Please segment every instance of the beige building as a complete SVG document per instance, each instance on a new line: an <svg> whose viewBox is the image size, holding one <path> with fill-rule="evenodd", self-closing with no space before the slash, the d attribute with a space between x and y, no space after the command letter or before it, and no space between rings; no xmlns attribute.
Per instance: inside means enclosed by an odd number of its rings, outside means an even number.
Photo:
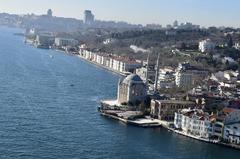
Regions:
<svg viewBox="0 0 240 159"><path fill-rule="evenodd" d="M146 86L145 84L139 76L135 74L130 74L132 75L127 76L124 80L120 81L118 87L118 103L122 104L123 103L130 104L130 103L134 105L137 104L139 104L145 100L147 95Z"/></svg>
<svg viewBox="0 0 240 159"><path fill-rule="evenodd" d="M177 113L179 109L190 108L190 107L194 107L195 103L188 101L170 100L152 100L151 103L151 116L155 118L157 118L161 120L172 121L174 121L174 117L176 111Z"/></svg>

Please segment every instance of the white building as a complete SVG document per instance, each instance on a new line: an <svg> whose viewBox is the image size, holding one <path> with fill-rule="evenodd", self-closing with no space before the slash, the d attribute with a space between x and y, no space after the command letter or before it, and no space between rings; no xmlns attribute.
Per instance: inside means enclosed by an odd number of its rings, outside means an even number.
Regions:
<svg viewBox="0 0 240 159"><path fill-rule="evenodd" d="M160 69L159 72L158 87L159 88L172 88L175 84L175 73L172 69L164 68L165 69Z"/></svg>
<svg viewBox="0 0 240 159"><path fill-rule="evenodd" d="M44 48L48 48L52 46L54 43L54 39L55 39L53 35L50 33L42 33L44 34L40 34L36 36L35 46L36 45L38 47Z"/></svg>
<svg viewBox="0 0 240 159"><path fill-rule="evenodd" d="M231 129L231 126L225 128L225 126L230 125L234 123L239 123L240 121L240 110L238 109L229 108L225 108L220 112L218 113L215 124L214 125L214 136L215 136L220 139L225 138L223 139L228 140L227 136L229 135L224 133L228 133L227 131L224 130L229 130L229 132L229 133L234 131L236 130L234 130L230 131L229 129Z"/></svg>
<svg viewBox="0 0 240 159"><path fill-rule="evenodd" d="M214 50L215 48L215 43L210 40L211 39L205 39L207 40L200 41L199 44L199 50L204 53L204 52L208 52Z"/></svg>
<svg viewBox="0 0 240 159"><path fill-rule="evenodd" d="M240 48L240 43L235 43L234 48L239 50Z"/></svg>
<svg viewBox="0 0 240 159"><path fill-rule="evenodd" d="M201 110L194 110L188 109L184 109L177 112L176 113L175 112L174 123L175 128L176 128L187 134L195 136L201 138L209 139L213 134L214 133L213 128L214 128L213 125L215 118L215 116L214 115L210 115L207 113L205 113Z"/></svg>
<svg viewBox="0 0 240 159"><path fill-rule="evenodd" d="M225 141L233 144L240 144L240 123L234 123L232 124L228 124L224 126L224 137L223 137Z"/></svg>
<svg viewBox="0 0 240 159"><path fill-rule="evenodd" d="M72 46L73 47L78 45L78 41L73 39L59 38L55 38L55 44L57 47L68 46Z"/></svg>
<svg viewBox="0 0 240 159"><path fill-rule="evenodd" d="M176 68L175 81L177 86L180 87L185 88L189 88L193 85L198 84L197 82L199 82L207 77L209 72L206 70L200 69L192 66L188 63L180 63L177 69Z"/></svg>

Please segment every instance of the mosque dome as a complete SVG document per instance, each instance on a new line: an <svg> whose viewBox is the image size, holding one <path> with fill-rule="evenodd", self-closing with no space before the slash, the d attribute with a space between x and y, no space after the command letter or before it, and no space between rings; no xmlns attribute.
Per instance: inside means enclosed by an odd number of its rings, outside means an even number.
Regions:
<svg viewBox="0 0 240 159"><path fill-rule="evenodd" d="M135 74L130 74L132 75L128 75L123 81L123 83L128 84L136 82L143 82L141 78L137 75Z"/></svg>

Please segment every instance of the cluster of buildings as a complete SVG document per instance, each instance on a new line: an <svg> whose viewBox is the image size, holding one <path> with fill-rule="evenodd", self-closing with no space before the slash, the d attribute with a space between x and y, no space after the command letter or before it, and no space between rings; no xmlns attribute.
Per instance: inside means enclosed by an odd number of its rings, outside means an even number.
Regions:
<svg viewBox="0 0 240 159"><path fill-rule="evenodd" d="M168 128L178 133L188 136L193 137L200 140L219 143L219 142L227 144L238 145L240 144L240 109L226 107L216 113L208 112L203 109L204 102L198 104L197 102L189 100L185 100L171 99L163 98L157 95L150 96L147 92L148 89L146 84L137 74L132 74L119 81L118 86L118 95L116 100L106 100L101 102L101 112L115 116L120 119L128 120L133 121L137 118L144 118L144 113L149 108L149 114L152 120L165 121L169 123ZM148 96L150 99L150 107L146 106Z"/></svg>
<svg viewBox="0 0 240 159"><path fill-rule="evenodd" d="M236 144L240 144L240 110L238 109L228 108L224 108L224 109L216 114L211 114L207 113L200 109L182 109L175 113L174 122L174 127L187 135L191 135L196 137L210 141L218 141L220 140L227 143Z"/></svg>
<svg viewBox="0 0 240 159"><path fill-rule="evenodd" d="M200 29L200 25L195 25L189 22L181 23L179 25L179 23L176 19L171 26L171 24L169 24L165 27L168 29L173 29L188 30L199 30Z"/></svg>
<svg viewBox="0 0 240 159"><path fill-rule="evenodd" d="M162 125L166 123L165 127L177 133L197 139L205 141L239 147L240 143L240 101L236 100L236 94L232 94L232 99L229 93L236 93L236 88L239 78L238 72L225 71L223 74L217 73L210 75L208 71L197 68L192 66L188 63L181 63L178 67L174 69L170 67L163 68L159 68L158 64L154 67L149 67L149 61L148 63L141 68L136 69L136 74L131 74L118 82L118 96L116 100L110 100L102 101L100 110L105 114L109 114L121 120L123 119L127 121L133 122L136 120L149 118L153 121L148 121L148 124L156 124L156 121ZM186 98L173 98L161 95L156 93L157 89L153 95L150 91L149 83L158 84L159 89L166 89L174 86L186 88L188 90ZM223 109L220 109L216 111L210 111L205 108L209 105L209 100L211 104L219 104L219 108L224 103ZM228 85L225 83L233 83L236 85ZM216 103L217 100L224 102L222 103ZM92 57L89 54L88 57ZM196 81L202 81L199 83Z"/></svg>
<svg viewBox="0 0 240 159"><path fill-rule="evenodd" d="M105 53L102 53L90 51L87 49L81 46L79 49L79 56L87 60L95 63L113 71L124 75L131 73L133 73L137 68L141 67L141 63L138 63L136 60L125 57L117 56Z"/></svg>
<svg viewBox="0 0 240 159"><path fill-rule="evenodd" d="M26 31L26 36L25 41L32 44L38 48L42 48L47 49L51 48L58 49L62 50L67 51L71 49L74 50L79 46L79 42L78 41L74 39L58 37L58 36L51 32L41 31L39 31L35 29L30 29Z"/></svg>
<svg viewBox="0 0 240 159"><path fill-rule="evenodd" d="M157 89L167 89L177 87L185 89L191 88L193 86L199 81L200 81L208 77L209 73L209 71L195 67L191 65L187 62L184 63L179 63L178 67L175 68L171 67L165 67L159 68L157 72L156 69L158 69L154 66L150 66L149 65L148 70L146 66L136 69L136 73L144 80L146 80L147 76L148 76L149 81L153 84L156 79L157 76Z"/></svg>

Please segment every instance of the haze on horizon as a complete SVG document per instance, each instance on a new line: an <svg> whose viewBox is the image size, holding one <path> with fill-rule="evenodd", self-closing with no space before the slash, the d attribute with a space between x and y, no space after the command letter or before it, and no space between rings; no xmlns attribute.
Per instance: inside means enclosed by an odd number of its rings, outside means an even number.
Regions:
<svg viewBox="0 0 240 159"><path fill-rule="evenodd" d="M42 14L46 13L47 9L52 8L54 16L68 17L80 19L83 19L83 11L86 9L92 10L93 14L95 15L96 19L103 20L125 21L130 23L139 24L150 24L154 23L163 25L170 24L175 20L182 22L190 22L204 26L221 26L240 27L240 8L239 10L240 0L196 0L150 0L133 0L64 0L43 0L39 1L31 0L15 0L0 0L0 12L19 14L28 14L26 13Z"/></svg>

